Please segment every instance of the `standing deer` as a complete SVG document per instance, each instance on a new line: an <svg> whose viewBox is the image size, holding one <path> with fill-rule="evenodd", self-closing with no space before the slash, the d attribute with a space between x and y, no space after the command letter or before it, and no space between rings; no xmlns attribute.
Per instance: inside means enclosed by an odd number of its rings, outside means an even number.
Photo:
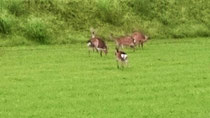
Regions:
<svg viewBox="0 0 210 118"><path fill-rule="evenodd" d="M119 64L120 62L123 69L124 67L125 63L127 66L128 58L127 60L128 57L126 53L122 51L120 51L117 47L115 53L115 54L117 62L117 68L119 68Z"/></svg>
<svg viewBox="0 0 210 118"><path fill-rule="evenodd" d="M148 36L145 35L140 32L135 32L132 34L132 38L133 38L136 46L137 44L139 48L140 46L140 44L143 50L143 44L148 40Z"/></svg>
<svg viewBox="0 0 210 118"><path fill-rule="evenodd" d="M94 53L95 49L97 52L96 45L98 45L98 41L96 37L95 39L95 31L93 29L89 29L91 30L91 36L90 40L87 41L87 45L89 48L89 55L90 53L91 48L92 49Z"/></svg>
<svg viewBox="0 0 210 118"><path fill-rule="evenodd" d="M135 50L135 44L134 39L130 36L124 36L122 37L116 38L115 41L117 48L129 47L133 48L134 52ZM111 33L110 38L113 39L113 34L112 35Z"/></svg>
<svg viewBox="0 0 210 118"><path fill-rule="evenodd" d="M96 51L101 53L100 54L102 57L102 53L103 51L106 55L108 52L108 50L105 42L100 38L95 36L95 31L92 30L91 32L91 36L92 35L90 40L87 41L87 45L90 49L89 48L89 53L90 55L90 50L91 48L94 52L95 49Z"/></svg>

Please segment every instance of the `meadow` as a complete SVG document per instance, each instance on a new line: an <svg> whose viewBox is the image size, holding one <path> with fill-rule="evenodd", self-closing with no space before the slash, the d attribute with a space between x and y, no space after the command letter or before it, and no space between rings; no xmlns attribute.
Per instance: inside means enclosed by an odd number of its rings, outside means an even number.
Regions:
<svg viewBox="0 0 210 118"><path fill-rule="evenodd" d="M210 17L209 0L0 0L0 118L155 118L206 118L210 117L210 53ZM152 38L145 45L144 49L138 48L135 52L128 48L123 50L128 54L128 66L123 69L118 69L114 53L115 45L109 36L112 32L116 38L117 37L128 35L135 31L139 31ZM108 43L109 50L107 55L102 57L94 51L88 56L88 49L85 42L91 37L90 30L92 28L96 29L96 35L100 37Z"/></svg>
<svg viewBox="0 0 210 118"><path fill-rule="evenodd" d="M147 42L143 50L139 48L134 52L129 48L124 50L128 53L129 66L123 69L117 69L114 53L114 46L113 42L108 42L109 51L107 56L100 57L98 53L91 53L90 57L85 43L81 43L62 45L44 45L28 46L0 47L0 117L3 118L91 118L206 118L210 117L210 51L210 38L188 38L184 39L178 39L158 40L154 39Z"/></svg>

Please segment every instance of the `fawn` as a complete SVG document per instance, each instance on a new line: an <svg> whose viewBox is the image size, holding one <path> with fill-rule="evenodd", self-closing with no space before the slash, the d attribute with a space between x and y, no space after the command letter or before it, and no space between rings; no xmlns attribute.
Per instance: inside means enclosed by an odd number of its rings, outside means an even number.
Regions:
<svg viewBox="0 0 210 118"><path fill-rule="evenodd" d="M125 63L127 66L128 58L128 57L126 53L122 51L120 51L117 47L115 53L115 54L117 62L117 68L119 68L119 64L120 62L123 69L124 67Z"/></svg>

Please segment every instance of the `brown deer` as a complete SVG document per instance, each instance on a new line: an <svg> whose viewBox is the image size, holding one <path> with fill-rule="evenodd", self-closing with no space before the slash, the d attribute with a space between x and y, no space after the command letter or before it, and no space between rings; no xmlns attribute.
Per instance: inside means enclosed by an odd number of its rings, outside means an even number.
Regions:
<svg viewBox="0 0 210 118"><path fill-rule="evenodd" d="M137 44L139 48L140 46L140 44L143 50L143 44L147 41L149 37L140 32L135 32L132 34L132 38L134 39L135 47Z"/></svg>
<svg viewBox="0 0 210 118"><path fill-rule="evenodd" d="M96 37L95 39L95 31L92 30L94 29L90 29L91 31L91 36L90 40L87 41L87 45L89 48L89 55L90 53L91 48L92 49L94 53L95 49L97 52L96 45L98 45L98 41Z"/></svg>
<svg viewBox="0 0 210 118"><path fill-rule="evenodd" d="M95 31L91 31L92 35L90 40L87 41L87 45L90 49L89 48L89 53L90 55L90 50L91 48L94 52L95 49L98 53L99 51L101 56L102 56L102 52L104 52L106 55L108 52L108 50L105 42L100 38L95 36Z"/></svg>
<svg viewBox="0 0 210 118"><path fill-rule="evenodd" d="M135 50L135 46L134 39L130 36L121 36L123 37L115 38L115 42L118 49L119 48L129 47L133 48L134 52ZM110 37L113 41L113 34L111 34Z"/></svg>
<svg viewBox="0 0 210 118"><path fill-rule="evenodd" d="M120 62L123 69L125 64L127 65L128 59L128 57L126 53L122 51L120 51L116 46L115 57L116 55L117 64L117 68L119 68L119 64Z"/></svg>

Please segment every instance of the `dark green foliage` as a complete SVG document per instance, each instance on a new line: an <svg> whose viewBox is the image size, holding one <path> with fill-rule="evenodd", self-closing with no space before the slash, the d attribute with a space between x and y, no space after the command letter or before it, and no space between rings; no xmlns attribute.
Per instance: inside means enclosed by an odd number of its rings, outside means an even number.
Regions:
<svg viewBox="0 0 210 118"><path fill-rule="evenodd" d="M110 32L116 35L116 36L127 35L135 30L141 31L153 38L173 38L196 37L205 37L210 36L210 15L209 0L138 0L69 0L13 0L9 1L3 0L0 3L2 4L0 13L7 10L6 15L10 16L13 15L16 22L15 24L9 23L10 19L0 21L1 26L0 33L7 34L9 33L27 37L28 38L41 42L49 41L49 43L68 43L86 40L90 37L90 27L97 29L97 34L107 40L109 39ZM39 19L39 23L30 24L28 19L34 20L33 19Z"/></svg>
<svg viewBox="0 0 210 118"><path fill-rule="evenodd" d="M48 29L47 31L47 27L40 19L36 19L32 18L34 19L30 19L26 25L25 28L26 32L26 36L27 36L34 41L41 43L47 43L47 41L49 38Z"/></svg>
<svg viewBox="0 0 210 118"><path fill-rule="evenodd" d="M8 4L8 9L10 13L15 15L16 16L20 16L26 13L27 13L27 11L25 7L25 3L24 5L23 1L19 0L13 0L15 1L10 1L10 4Z"/></svg>
<svg viewBox="0 0 210 118"><path fill-rule="evenodd" d="M106 23L110 23L109 24L118 26L123 25L123 22L124 18L123 18L125 14L125 10L124 11L123 8L124 5L124 9L126 9L126 8L124 4L113 4L113 0L100 0L97 4L96 18L98 18L102 21ZM121 6L119 5L123 5Z"/></svg>
<svg viewBox="0 0 210 118"><path fill-rule="evenodd" d="M9 33L11 28L10 27L7 21L1 18L0 19L0 32L4 34L8 34Z"/></svg>
<svg viewBox="0 0 210 118"><path fill-rule="evenodd" d="M0 33L3 34L7 34L11 33L12 23L12 19L13 21L12 17L4 14L0 14Z"/></svg>
<svg viewBox="0 0 210 118"><path fill-rule="evenodd" d="M154 0L129 0L128 4L127 2L128 5L136 15L138 15L144 18L151 17L149 18L153 17L153 12L154 10L152 5Z"/></svg>

